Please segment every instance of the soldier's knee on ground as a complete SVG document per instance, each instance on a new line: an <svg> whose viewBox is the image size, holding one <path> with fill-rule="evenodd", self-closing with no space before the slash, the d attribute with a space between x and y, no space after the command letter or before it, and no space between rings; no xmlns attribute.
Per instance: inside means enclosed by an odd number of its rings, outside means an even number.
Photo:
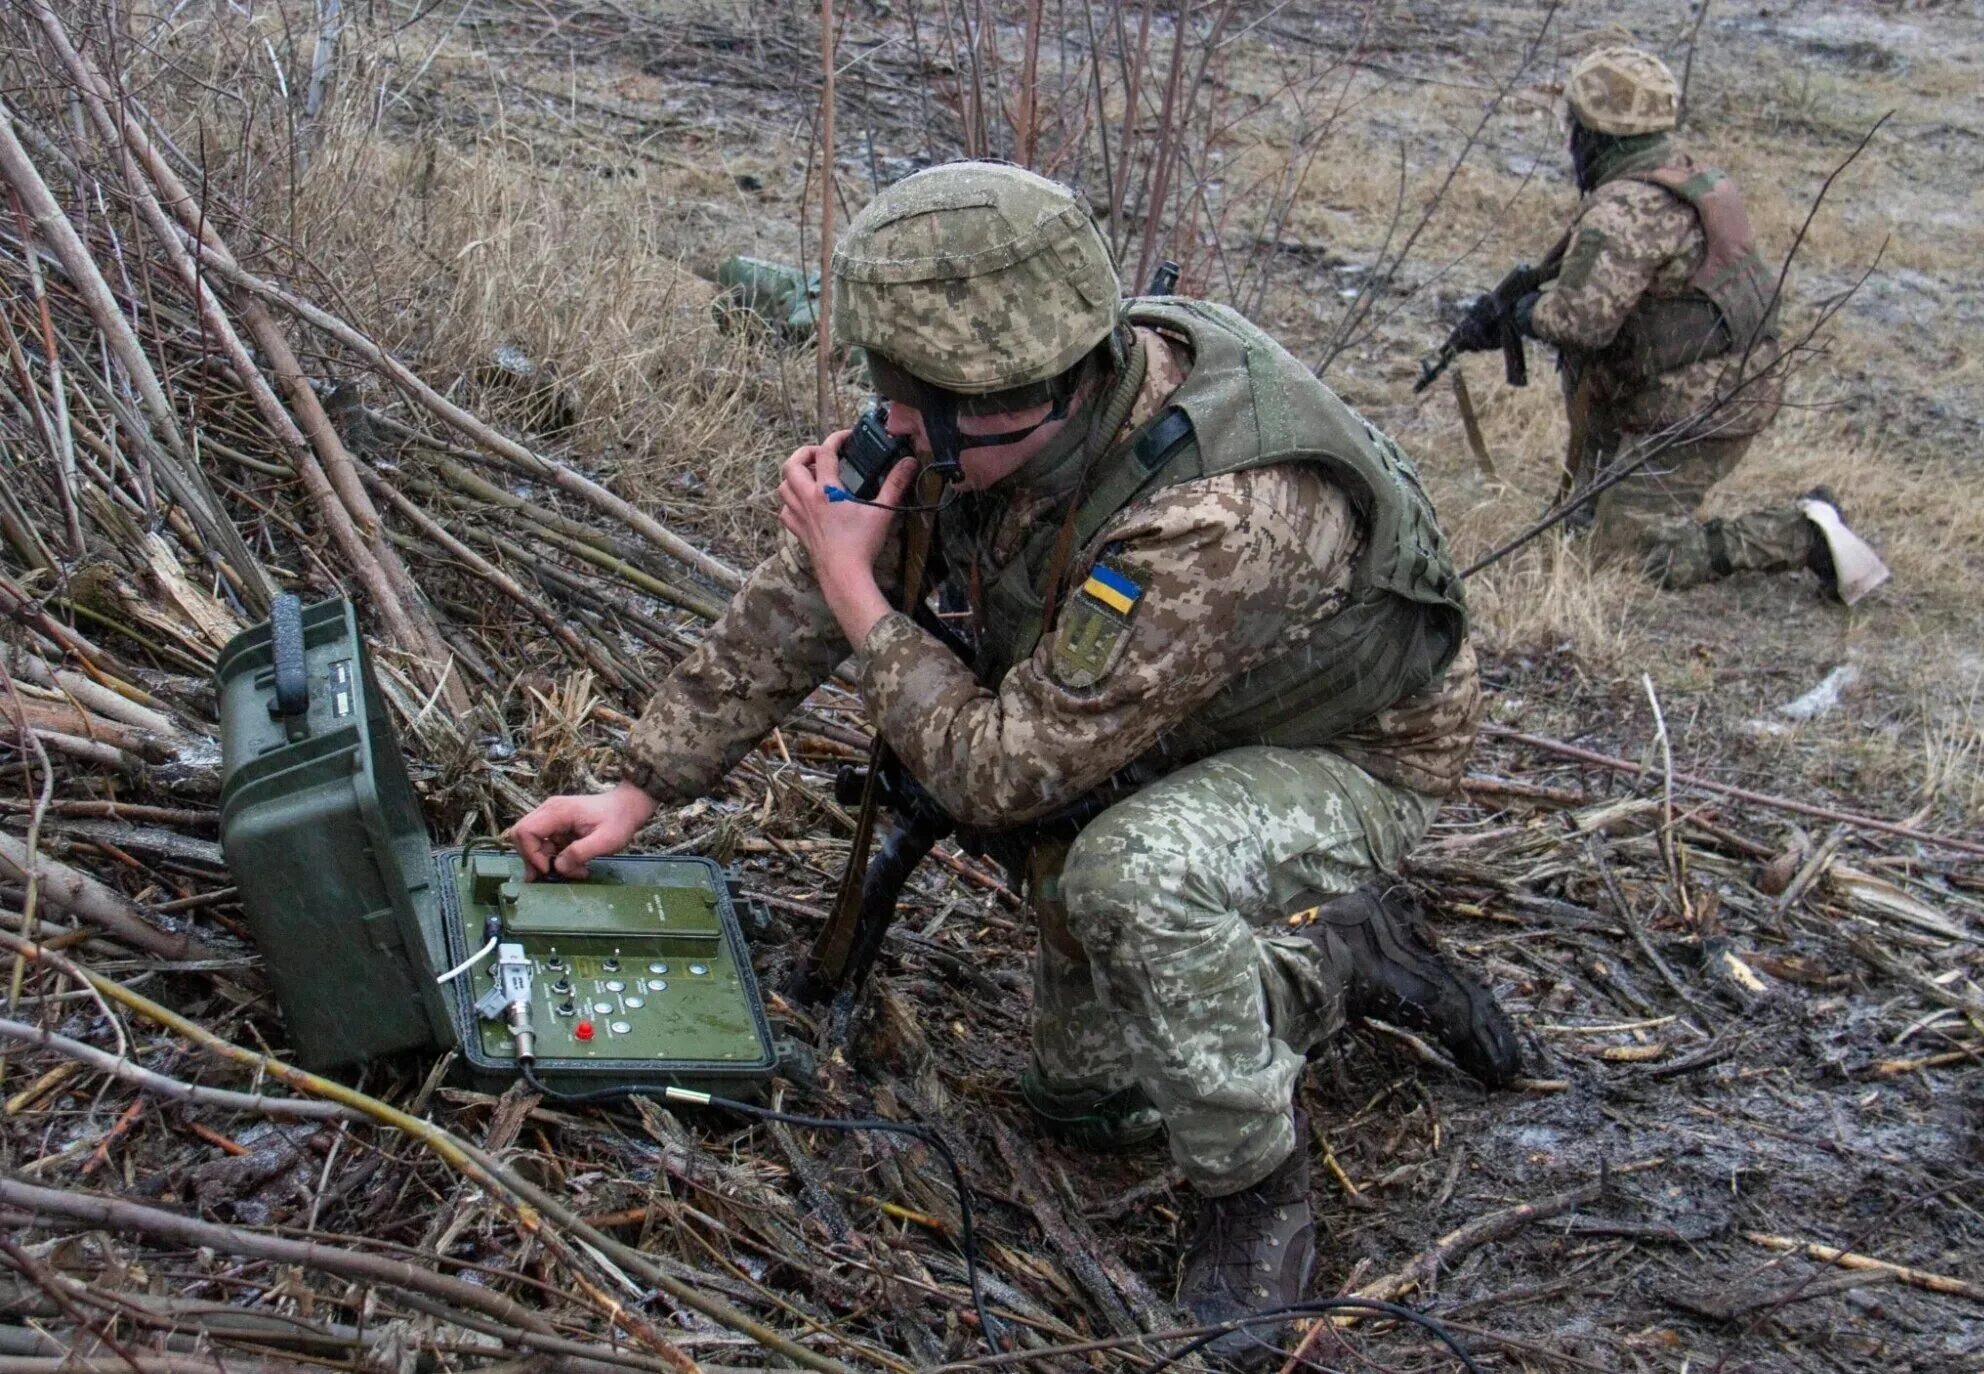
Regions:
<svg viewBox="0 0 1984 1374"><path fill-rule="evenodd" d="M1796 504L1787 504L1746 513L1718 523L1722 529L1727 558L1733 568L1750 571L1791 571L1807 567L1811 560L1815 543L1823 543L1816 528Z"/></svg>

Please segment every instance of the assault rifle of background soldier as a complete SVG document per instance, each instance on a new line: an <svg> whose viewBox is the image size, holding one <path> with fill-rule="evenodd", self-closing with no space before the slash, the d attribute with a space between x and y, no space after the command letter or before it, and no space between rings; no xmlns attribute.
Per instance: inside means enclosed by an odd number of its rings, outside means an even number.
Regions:
<svg viewBox="0 0 1984 1374"><path fill-rule="evenodd" d="M1499 347L1504 354L1506 382L1518 388L1529 384L1524 332L1517 318L1518 305L1557 275L1561 255L1554 254L1540 266L1519 263L1491 290L1475 298L1439 348L1420 361L1420 375L1413 388L1416 395L1431 385L1460 354Z"/></svg>

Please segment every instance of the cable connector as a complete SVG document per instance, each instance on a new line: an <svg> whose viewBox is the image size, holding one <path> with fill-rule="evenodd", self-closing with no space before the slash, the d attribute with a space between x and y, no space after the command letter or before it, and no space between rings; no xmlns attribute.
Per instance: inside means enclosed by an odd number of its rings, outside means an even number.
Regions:
<svg viewBox="0 0 1984 1374"><path fill-rule="evenodd" d="M493 984L476 1003L476 1012L485 1020L502 1020L515 1042L519 1058L527 1062L534 1060L534 1032L531 1021L532 967L522 943L507 942L498 944Z"/></svg>

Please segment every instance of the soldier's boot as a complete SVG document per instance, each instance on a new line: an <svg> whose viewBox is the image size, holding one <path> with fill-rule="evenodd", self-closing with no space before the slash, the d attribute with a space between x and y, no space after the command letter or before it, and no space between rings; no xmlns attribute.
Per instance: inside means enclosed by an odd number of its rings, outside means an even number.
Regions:
<svg viewBox="0 0 1984 1374"><path fill-rule="evenodd" d="M1316 1258L1315 1228L1309 1200L1310 1171L1306 1118L1298 1111L1294 1121L1296 1146L1290 1156L1262 1181L1238 1192L1202 1200L1193 1237L1185 1253L1178 1295L1196 1325L1216 1325L1298 1303L1306 1297ZM1275 1369L1284 1358L1277 1341L1286 1324L1265 1322L1225 1333L1203 1349L1233 1369Z"/></svg>
<svg viewBox="0 0 1984 1374"><path fill-rule="evenodd" d="M1797 504L1813 530L1805 565L1818 577L1827 595L1849 606L1890 578L1889 571L1871 548L1852 531L1840 502L1829 487L1821 484L1804 494Z"/></svg>
<svg viewBox="0 0 1984 1374"><path fill-rule="evenodd" d="M1078 1148L1106 1152L1128 1151L1148 1144L1164 1133L1163 1118L1139 1084L1133 1084L1111 1091L1053 1082L1035 1064L1022 1073L1019 1084L1021 1097L1042 1127L1051 1137Z"/></svg>
<svg viewBox="0 0 1984 1374"><path fill-rule="evenodd" d="M1486 987L1454 970L1437 952L1431 935L1405 888L1394 888L1384 894L1365 888L1294 913L1288 921L1320 946L1328 966L1345 979L1344 1006L1346 1016L1370 1016L1433 1036L1462 1069L1491 1087L1505 1086L1520 1074L1520 1049L1512 1023Z"/></svg>

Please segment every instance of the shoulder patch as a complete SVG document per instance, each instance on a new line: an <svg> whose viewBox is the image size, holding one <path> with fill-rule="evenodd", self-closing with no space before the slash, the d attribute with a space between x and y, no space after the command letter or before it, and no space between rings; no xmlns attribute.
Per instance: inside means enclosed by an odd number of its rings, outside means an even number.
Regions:
<svg viewBox="0 0 1984 1374"><path fill-rule="evenodd" d="M1104 680L1121 657L1134 614L1145 592L1136 575L1119 565L1107 561L1095 563L1087 578L1060 613L1050 654L1050 673L1061 686L1074 690L1085 690Z"/></svg>
<svg viewBox="0 0 1984 1374"><path fill-rule="evenodd" d="M1607 244L1604 232L1596 228L1586 227L1579 230L1561 268L1558 278L1558 288L1573 291L1583 287Z"/></svg>

